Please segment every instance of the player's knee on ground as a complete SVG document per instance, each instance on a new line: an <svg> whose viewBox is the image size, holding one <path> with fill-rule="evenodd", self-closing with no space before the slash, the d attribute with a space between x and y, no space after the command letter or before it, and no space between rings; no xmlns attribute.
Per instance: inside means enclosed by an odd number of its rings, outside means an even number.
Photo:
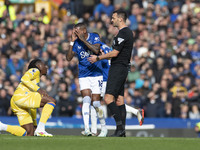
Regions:
<svg viewBox="0 0 200 150"><path fill-rule="evenodd" d="M25 126L21 126L26 130L26 136L34 136L34 127L33 126L29 126L23 125Z"/></svg>
<svg viewBox="0 0 200 150"><path fill-rule="evenodd" d="M34 129L30 129L26 130L27 132L27 136L33 136L34 134Z"/></svg>

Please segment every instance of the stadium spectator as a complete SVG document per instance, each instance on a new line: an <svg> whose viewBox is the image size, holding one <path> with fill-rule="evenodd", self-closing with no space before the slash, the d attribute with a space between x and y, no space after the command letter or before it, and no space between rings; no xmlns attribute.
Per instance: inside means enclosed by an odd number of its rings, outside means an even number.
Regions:
<svg viewBox="0 0 200 150"><path fill-rule="evenodd" d="M146 117L154 118L158 117L159 111L159 106L160 108L159 103L159 102L157 97L154 91L151 91L148 95L146 101L145 109L146 115Z"/></svg>
<svg viewBox="0 0 200 150"><path fill-rule="evenodd" d="M72 117L75 113L75 109L76 105L75 101L71 100L69 95L67 91L64 91L59 94L60 95L59 102L59 115L61 116L65 116Z"/></svg>
<svg viewBox="0 0 200 150"><path fill-rule="evenodd" d="M8 110L10 103L9 105L10 101L10 98L7 94L6 90L4 89L0 89L0 116L7 116L8 112Z"/></svg>
<svg viewBox="0 0 200 150"><path fill-rule="evenodd" d="M192 119L200 119L200 114L198 106L198 104L193 104L191 107L191 111L189 111L189 118Z"/></svg>
<svg viewBox="0 0 200 150"><path fill-rule="evenodd" d="M138 4L133 4L131 10L131 15L129 17L130 25L129 26L131 30L136 30L138 27L138 23L137 16L140 15L141 11Z"/></svg>
<svg viewBox="0 0 200 150"><path fill-rule="evenodd" d="M4 5L0 7L0 19L2 20L8 17L8 19L9 17L11 21L15 21L16 17L16 14L15 9L11 4L9 0L5 0L5 1Z"/></svg>
<svg viewBox="0 0 200 150"><path fill-rule="evenodd" d="M114 10L114 9L113 5L112 5L110 0L101 0L101 3L96 6L94 12L94 16L97 21L100 17L102 13L104 13L109 17L111 17L112 13Z"/></svg>

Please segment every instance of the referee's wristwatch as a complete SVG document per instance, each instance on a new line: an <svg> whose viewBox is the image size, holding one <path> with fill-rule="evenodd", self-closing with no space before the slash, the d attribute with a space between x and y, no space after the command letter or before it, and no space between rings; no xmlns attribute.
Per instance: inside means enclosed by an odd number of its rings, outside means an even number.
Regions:
<svg viewBox="0 0 200 150"><path fill-rule="evenodd" d="M96 59L98 62L100 60L99 56L97 56Z"/></svg>

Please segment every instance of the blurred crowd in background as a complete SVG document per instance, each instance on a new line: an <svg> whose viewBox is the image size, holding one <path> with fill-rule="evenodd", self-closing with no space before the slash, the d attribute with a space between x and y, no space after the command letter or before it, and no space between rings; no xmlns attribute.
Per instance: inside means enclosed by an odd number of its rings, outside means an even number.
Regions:
<svg viewBox="0 0 200 150"><path fill-rule="evenodd" d="M131 58L131 65L126 84L124 97L127 104L134 107L145 109L145 117L168 117L181 118L200 119L200 0L113 0L64 0L57 9L53 9L50 20L46 22L43 18L45 15L45 9L39 13L26 13L22 11L16 14L16 18L12 18L6 9L0 17L0 115L7 116L13 115L10 106L10 99L22 76L25 71L30 60L34 58L41 58L48 66L49 70L47 76L41 78L40 87L46 90L50 96L54 97L57 101L57 105L52 116L66 116L70 117L81 118L81 108L82 100L79 87L78 78L78 60L75 56L71 62L66 61L65 55L68 51L73 25L79 22L85 22L88 27L88 32L95 32L99 33L101 40L109 46L111 46L113 37L117 34L118 30L111 25L111 17L113 10L121 8L126 10L128 14L127 24L132 30L136 38ZM102 100L106 114L106 118L110 116L109 111ZM135 117L131 114L127 114L127 118Z"/></svg>

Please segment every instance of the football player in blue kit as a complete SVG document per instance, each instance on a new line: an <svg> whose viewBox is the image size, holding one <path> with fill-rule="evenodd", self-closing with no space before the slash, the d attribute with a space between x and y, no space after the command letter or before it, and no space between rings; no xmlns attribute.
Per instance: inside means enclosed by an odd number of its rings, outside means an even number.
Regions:
<svg viewBox="0 0 200 150"><path fill-rule="evenodd" d="M75 54L77 55L79 62L78 69L79 67L79 82L80 86L81 94L83 98L82 112L85 129L82 133L83 135L90 136L96 132L97 131L90 131L89 122L89 114L92 113L92 114L97 113L101 126L101 132L98 137L105 137L107 134L107 130L104 117L103 111L101 107L100 100L101 87L103 82L103 80L101 62L91 63L86 59L92 54L98 55L100 51L100 38L98 34L94 33L89 33L88 34L86 25L83 23L79 23L74 26L70 44L69 50L66 56L67 61L71 61Z"/></svg>

